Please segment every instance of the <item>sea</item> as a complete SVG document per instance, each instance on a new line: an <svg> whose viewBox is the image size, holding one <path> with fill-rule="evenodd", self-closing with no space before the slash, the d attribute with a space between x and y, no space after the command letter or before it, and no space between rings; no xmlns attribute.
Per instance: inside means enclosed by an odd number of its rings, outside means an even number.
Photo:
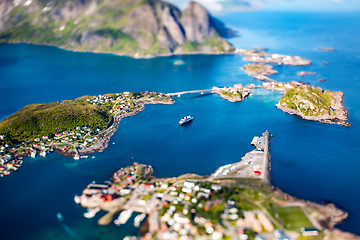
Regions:
<svg viewBox="0 0 360 240"><path fill-rule="evenodd" d="M296 55L312 60L312 65L304 67L273 66L280 73L272 76L275 80L286 82L294 80L306 82L330 91L341 91L345 94L344 101L352 127L345 127L304 120L278 110L275 105L282 96L279 92L257 89L243 102L231 103L216 95L189 94L176 98L175 105L147 105L144 111L123 120L104 151L92 154L88 158L77 160L54 153L44 157L24 158L24 163L20 170L0 179L0 229L1 239L103 239L110 240L139 235L139 230L133 226L132 219L125 225L118 227L113 224L108 226L97 226L97 221L105 212L100 212L94 219L83 218L84 210L74 202L74 195L79 194L92 181L102 182L108 179L114 171L135 162L152 165L156 177L172 177L187 173L206 175L210 174L223 165L239 161L244 154L253 149L250 145L252 138L267 130L274 135L271 141L272 164L271 179L274 186L296 197L320 203L332 203L350 214L348 218L336 227L360 235L360 156L360 100L360 13L331 13L273 12L259 11L227 14L217 17L237 32L237 36L228 40L237 48L263 47L272 53ZM7 117L28 104L43 103L75 98L85 95L95 95L126 91L157 91L166 93L187 90L209 89L215 86L231 86L235 84L262 83L246 75L241 69L246 63L240 55L191 55L137 59L109 54L82 53L68 51L53 47L27 44L2 44L0 48L0 119ZM185 115L194 115L194 122L184 127L178 127L178 120ZM318 74L299 77L297 71L312 71ZM331 47L336 50L332 52L322 51L317 47ZM185 63L177 66L174 62L180 59ZM57 217L60 212L63 219ZM320 82L321 77L327 81Z"/></svg>

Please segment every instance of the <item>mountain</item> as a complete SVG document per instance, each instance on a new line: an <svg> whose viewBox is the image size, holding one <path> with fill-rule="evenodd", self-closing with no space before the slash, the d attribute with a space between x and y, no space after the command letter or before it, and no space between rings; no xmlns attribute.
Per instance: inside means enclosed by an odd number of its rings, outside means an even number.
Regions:
<svg viewBox="0 0 360 240"><path fill-rule="evenodd" d="M175 54L199 52L204 53L231 52L234 48L222 37L228 32L218 20L212 17L204 7L195 2L191 2L186 9L182 12L175 6L160 0L64 0L60 1L54 0L2 0L0 4L0 43L17 42L25 42L37 44L52 45L71 50L80 51L102 52L143 57L159 55Z"/></svg>

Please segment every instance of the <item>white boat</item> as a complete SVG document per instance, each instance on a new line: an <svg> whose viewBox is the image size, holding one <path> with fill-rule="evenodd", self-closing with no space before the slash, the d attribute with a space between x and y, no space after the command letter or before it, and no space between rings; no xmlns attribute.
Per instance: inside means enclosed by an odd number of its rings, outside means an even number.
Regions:
<svg viewBox="0 0 360 240"><path fill-rule="evenodd" d="M179 121L179 126L181 126L187 123L192 121L193 119L193 117L189 115L184 117Z"/></svg>
<svg viewBox="0 0 360 240"><path fill-rule="evenodd" d="M100 211L100 207L95 207L97 208L88 208L88 211L84 213L84 217L88 218L92 218Z"/></svg>
<svg viewBox="0 0 360 240"><path fill-rule="evenodd" d="M74 157L75 160L79 160L80 158L79 154L77 152Z"/></svg>
<svg viewBox="0 0 360 240"><path fill-rule="evenodd" d="M121 212L118 218L114 220L114 223L119 226L122 224L125 224L131 216L133 212L132 210L125 210Z"/></svg>
<svg viewBox="0 0 360 240"><path fill-rule="evenodd" d="M81 158L88 158L88 156L86 155L82 156L79 157Z"/></svg>
<svg viewBox="0 0 360 240"><path fill-rule="evenodd" d="M74 198L75 203L79 204L80 202L80 197L77 195L75 195Z"/></svg>
<svg viewBox="0 0 360 240"><path fill-rule="evenodd" d="M30 154L32 158L35 158L36 156L36 151L31 151L31 154Z"/></svg>
<svg viewBox="0 0 360 240"><path fill-rule="evenodd" d="M46 157L46 151L41 151L40 154L40 156L45 157Z"/></svg>
<svg viewBox="0 0 360 240"><path fill-rule="evenodd" d="M146 216L146 214L144 213L137 215L134 220L134 226L138 228L139 227L141 222L143 221Z"/></svg>

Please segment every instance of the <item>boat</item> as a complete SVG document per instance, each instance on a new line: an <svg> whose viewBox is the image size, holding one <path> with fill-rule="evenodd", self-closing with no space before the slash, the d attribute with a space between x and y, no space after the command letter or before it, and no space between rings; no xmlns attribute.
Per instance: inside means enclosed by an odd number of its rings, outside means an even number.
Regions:
<svg viewBox="0 0 360 240"><path fill-rule="evenodd" d="M46 157L46 151L41 151L40 154L40 156L45 157Z"/></svg>
<svg viewBox="0 0 360 240"><path fill-rule="evenodd" d="M75 160L79 160L80 158L79 154L77 152L74 157Z"/></svg>
<svg viewBox="0 0 360 240"><path fill-rule="evenodd" d="M88 158L88 156L86 155L82 156L79 157L83 159L84 158Z"/></svg>
<svg viewBox="0 0 360 240"><path fill-rule="evenodd" d="M74 198L75 203L79 204L80 202L80 197L77 195L75 195Z"/></svg>
<svg viewBox="0 0 360 240"><path fill-rule="evenodd" d="M138 228L139 227L141 222L143 221L146 216L146 214L144 213L137 215L134 220L134 226Z"/></svg>
<svg viewBox="0 0 360 240"><path fill-rule="evenodd" d="M193 119L193 117L189 115L184 117L179 121L179 126L181 126L187 123L192 121Z"/></svg>
<svg viewBox="0 0 360 240"><path fill-rule="evenodd" d="M131 216L133 212L132 210L125 210L121 212L118 218L114 220L114 223L119 226L122 224L125 224Z"/></svg>
<svg viewBox="0 0 360 240"><path fill-rule="evenodd" d="M31 151L31 158L35 158L36 156L36 151Z"/></svg>
<svg viewBox="0 0 360 240"><path fill-rule="evenodd" d="M92 218L100 211L100 207L95 207L97 208L88 208L87 212L84 213L84 217L88 218Z"/></svg>

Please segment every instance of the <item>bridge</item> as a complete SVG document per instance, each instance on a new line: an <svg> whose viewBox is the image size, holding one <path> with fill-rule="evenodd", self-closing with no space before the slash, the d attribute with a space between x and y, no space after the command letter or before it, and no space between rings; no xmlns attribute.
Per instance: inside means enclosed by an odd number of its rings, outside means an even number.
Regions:
<svg viewBox="0 0 360 240"><path fill-rule="evenodd" d="M212 90L213 89L206 89L204 90L194 90L186 91L171 93L167 93L166 96L177 96L179 97L184 94L196 93L200 93L203 94L207 92L210 92L211 94Z"/></svg>

